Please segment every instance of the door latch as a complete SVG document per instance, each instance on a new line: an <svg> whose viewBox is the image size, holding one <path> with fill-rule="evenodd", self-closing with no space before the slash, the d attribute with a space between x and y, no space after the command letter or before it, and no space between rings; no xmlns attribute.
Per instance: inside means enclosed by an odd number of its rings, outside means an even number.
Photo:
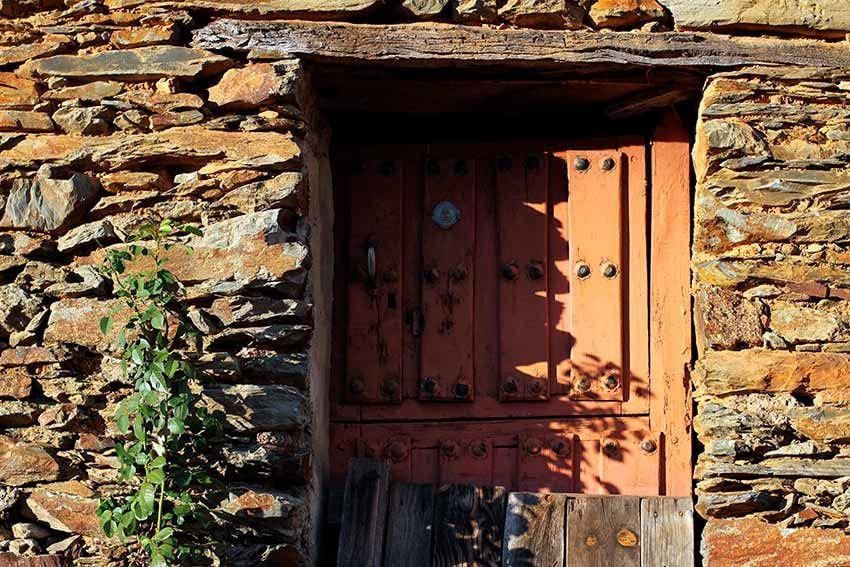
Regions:
<svg viewBox="0 0 850 567"><path fill-rule="evenodd" d="M421 308L418 306L413 306L408 309L405 318L411 333L413 337L418 337L421 335L424 324L424 319Z"/></svg>
<svg viewBox="0 0 850 567"><path fill-rule="evenodd" d="M376 256L376 247L377 241L376 237L373 235L367 239L367 271L369 282L373 287L376 282L377 263Z"/></svg>

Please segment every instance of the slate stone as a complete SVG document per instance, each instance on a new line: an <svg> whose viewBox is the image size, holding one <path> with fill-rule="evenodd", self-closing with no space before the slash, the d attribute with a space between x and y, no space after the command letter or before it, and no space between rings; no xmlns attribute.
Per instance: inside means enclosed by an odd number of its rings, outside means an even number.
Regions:
<svg viewBox="0 0 850 567"><path fill-rule="evenodd" d="M44 93L43 98L46 100L55 100L59 101L70 100L78 100L84 102L99 102L105 99L114 97L123 91L123 84L115 81L94 81L82 85L51 89Z"/></svg>
<svg viewBox="0 0 850 567"><path fill-rule="evenodd" d="M770 325L771 329L788 342L794 344L813 342L825 342L835 339L842 329L842 323L840 319L831 313L802 305L786 302L776 302L771 307Z"/></svg>
<svg viewBox="0 0 850 567"><path fill-rule="evenodd" d="M91 107L71 107L61 108L54 112L52 117L54 121L65 133L75 135L101 135L108 134L111 128L110 113L105 107L99 106Z"/></svg>
<svg viewBox="0 0 850 567"><path fill-rule="evenodd" d="M78 221L89 207L96 201L98 191L96 181L80 172L67 171L44 164L38 170L33 180L19 180L14 183L6 204L4 214L0 222L0 227L26 229L40 232L57 233L65 232Z"/></svg>
<svg viewBox="0 0 850 567"><path fill-rule="evenodd" d="M219 14L231 15L272 17L290 19L329 20L350 18L368 13L384 5L384 0L264 0L260 2L252 0L158 0L154 3L157 7L177 9L201 9ZM106 0L105 4L111 9L129 8L152 3L148 0Z"/></svg>
<svg viewBox="0 0 850 567"><path fill-rule="evenodd" d="M231 65L231 61L225 57L213 54L205 50L174 46L153 46L125 50L109 51L80 55L59 55L33 61L27 66L27 70L37 76L50 77L54 76L83 79L118 79L128 81L155 80L164 77L188 79L203 77L223 71Z"/></svg>
<svg viewBox="0 0 850 567"><path fill-rule="evenodd" d="M11 72L0 72L0 108L15 109L29 109L39 103L39 95L36 82L30 79L19 76Z"/></svg>
<svg viewBox="0 0 850 567"><path fill-rule="evenodd" d="M252 63L241 68L228 70L217 84L209 89L209 101L221 107L231 109L249 109L258 107L294 97L295 89L300 73L300 64L295 61L274 63Z"/></svg>
<svg viewBox="0 0 850 567"><path fill-rule="evenodd" d="M449 4L451 0L403 0L399 8L400 15L409 16L420 19L429 19L440 15L446 8Z"/></svg>
<svg viewBox="0 0 850 567"><path fill-rule="evenodd" d="M218 205L230 207L244 213L253 213L280 207L296 209L302 209L306 207L306 185L303 175L299 172L286 172L270 179L244 185L229 192L215 203Z"/></svg>
<svg viewBox="0 0 850 567"><path fill-rule="evenodd" d="M751 302L734 292L714 287L699 287L695 299L695 306L697 314L697 335L702 347L708 349L730 349L759 346L762 342L762 328L759 309Z"/></svg>
<svg viewBox="0 0 850 567"><path fill-rule="evenodd" d="M309 520L306 501L302 498L296 495L272 489L240 485L232 485L228 491L228 496L219 503L217 510L246 522L262 530L275 533L281 541L295 542L300 534L303 523Z"/></svg>
<svg viewBox="0 0 850 567"><path fill-rule="evenodd" d="M51 35L50 38L39 42L25 43L17 45L0 46L0 65L13 65L55 54L70 48L74 42L69 38L57 35Z"/></svg>
<svg viewBox="0 0 850 567"><path fill-rule="evenodd" d="M701 551L705 565L750 565L754 567L764 567L786 564L793 558L793 564L803 566L821 565L826 557L829 563L836 565L850 564L850 536L839 529L825 529L803 528L789 530L755 517L709 521L703 531Z"/></svg>
<svg viewBox="0 0 850 567"><path fill-rule="evenodd" d="M648 22L657 21L665 18L664 8L655 0L597 0L591 7L589 11L590 18L594 25L601 28L611 28L618 29L633 28Z"/></svg>
<svg viewBox="0 0 850 567"><path fill-rule="evenodd" d="M155 45L173 43L177 38L177 33L173 26L148 26L144 27L115 30L110 36L110 43L117 48L122 49L134 48Z"/></svg>
<svg viewBox="0 0 850 567"><path fill-rule="evenodd" d="M49 115L42 112L37 112L10 110L0 110L0 131L51 132L54 130L54 125Z"/></svg>
<svg viewBox="0 0 850 567"><path fill-rule="evenodd" d="M27 508L32 512L36 519L49 525L52 529L63 532L92 536L101 534L95 512L99 502L85 486L76 481L49 484L35 489L25 501Z"/></svg>
<svg viewBox="0 0 850 567"><path fill-rule="evenodd" d="M115 242L117 238L112 225L108 220L100 220L81 225L70 230L57 240L57 250L61 252L71 252L88 245L93 244L107 245Z"/></svg>
<svg viewBox="0 0 850 567"><path fill-rule="evenodd" d="M205 388L205 393L222 407L227 415L226 422L231 430L242 433L262 431L283 431L304 429L309 422L309 402L305 395L296 389L285 385L218 385Z"/></svg>
<svg viewBox="0 0 850 567"><path fill-rule="evenodd" d="M42 448L31 444L17 441L7 436L0 435L0 483L12 486L22 486L34 483L56 480L59 474L59 463Z"/></svg>
<svg viewBox="0 0 850 567"><path fill-rule="evenodd" d="M498 20L498 6L496 0L454 0L452 7L452 17L454 21L465 23L490 23Z"/></svg>
<svg viewBox="0 0 850 567"><path fill-rule="evenodd" d="M548 29L581 29L586 11L577 5L561 0L509 0L498 9L498 16L514 25L521 27Z"/></svg>
<svg viewBox="0 0 850 567"><path fill-rule="evenodd" d="M176 165L183 167L205 164L198 172L209 175L239 169L264 167L278 171L300 170L301 150L291 135L274 132L232 132L213 130L195 125L147 134L114 134L110 136L90 137L63 135L27 137L10 149L0 151L0 160L8 160L11 164L32 167L46 161L65 165L93 163L104 170L140 169L147 164L155 163L157 167Z"/></svg>
<svg viewBox="0 0 850 567"><path fill-rule="evenodd" d="M819 0L815 2L800 1L740 0L665 0L664 4L672 14L677 26L682 28L711 29L730 27L749 29L754 27L778 29L784 27L792 29L808 28L814 30L827 30L850 31L850 15L845 0Z"/></svg>
<svg viewBox="0 0 850 567"><path fill-rule="evenodd" d="M29 293L16 283L0 285L0 335L24 330L32 318L39 313L44 304L41 297Z"/></svg>

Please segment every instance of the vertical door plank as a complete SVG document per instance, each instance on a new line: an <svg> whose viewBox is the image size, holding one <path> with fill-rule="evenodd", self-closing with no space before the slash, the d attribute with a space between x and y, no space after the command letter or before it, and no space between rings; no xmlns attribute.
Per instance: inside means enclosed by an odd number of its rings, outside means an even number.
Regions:
<svg viewBox="0 0 850 567"><path fill-rule="evenodd" d="M418 397L420 362L420 345L423 322L421 299L422 276L421 271L421 249L423 190L425 162L423 156L412 156L403 161L403 267L401 277L404 294L404 305L405 329L403 339L402 375L403 385L403 398L409 399Z"/></svg>
<svg viewBox="0 0 850 567"><path fill-rule="evenodd" d="M665 444L663 467L666 476L664 494L671 496L690 496L692 483L690 385L685 367L691 360L690 254L689 248L690 214L690 163L688 134L675 111L670 108L655 131L652 149L652 214L650 272L651 291L650 300L650 343L654 348L650 362L650 372L653 382L653 394L650 406L650 425L652 429L664 432Z"/></svg>
<svg viewBox="0 0 850 567"><path fill-rule="evenodd" d="M499 369L499 311L493 307L499 304L499 263L496 200L495 192L497 162L488 158L479 158L478 162L476 184L476 216L475 273L480 276L476 278L474 294L475 332L474 342L475 354L474 365L476 375L483 378L476 383L476 392L479 402L483 399L498 399L500 390Z"/></svg>
<svg viewBox="0 0 850 567"><path fill-rule="evenodd" d="M640 567L640 498L621 496L613 497L592 497L578 496L568 502L567 547L566 565L586 567Z"/></svg>
<svg viewBox="0 0 850 567"><path fill-rule="evenodd" d="M571 353L573 397L618 400L622 399L622 376L624 369L624 288L625 268L623 250L624 175L623 168L625 162L621 153L613 150L567 152L569 169L571 288L570 292L572 325L575 342ZM588 161L588 166L583 169L575 165L582 160ZM609 160L609 170L603 166Z"/></svg>
<svg viewBox="0 0 850 567"><path fill-rule="evenodd" d="M569 251L569 209L567 175L567 166L563 156L549 156L549 236L548 247L549 265L547 270L550 310L549 314L550 330L549 334L550 352L550 390L552 394L562 394L569 393L571 388L570 373L570 352L572 344L570 305L569 299L571 275Z"/></svg>
<svg viewBox="0 0 850 567"><path fill-rule="evenodd" d="M479 487L468 485L450 485L440 488L436 499L434 529L433 567L497 567L501 566L502 537L505 517L506 493L502 487Z"/></svg>
<svg viewBox="0 0 850 567"><path fill-rule="evenodd" d="M655 497L643 499L641 503L641 567L693 567L694 560L693 508L691 498Z"/></svg>
<svg viewBox="0 0 850 567"><path fill-rule="evenodd" d="M434 506L434 491L432 485L418 484L396 483L390 489L389 507L383 567L409 567L418 566L431 567L431 558L432 530Z"/></svg>
<svg viewBox="0 0 850 567"><path fill-rule="evenodd" d="M473 339L474 333L473 307L475 232L475 193L477 168L475 160L459 159L429 160L426 173L422 238L423 308L425 323L422 336L420 400L471 401L474 397Z"/></svg>
<svg viewBox="0 0 850 567"><path fill-rule="evenodd" d="M337 567L350 567L379 566L382 558L386 520L389 479L389 467L385 461L374 459L357 458L351 461L344 495Z"/></svg>
<svg viewBox="0 0 850 567"><path fill-rule="evenodd" d="M400 276L402 267L402 191L400 162L392 160L374 160L364 162L361 170L351 176L349 253L351 274L348 290L348 339L346 389L346 400L359 403L392 403L401 401L401 369L403 322L403 302Z"/></svg>
<svg viewBox="0 0 850 567"><path fill-rule="evenodd" d="M538 494L523 492L509 494L504 533L503 562L504 567L564 567L565 541L565 510L567 497L562 494Z"/></svg>
<svg viewBox="0 0 850 567"><path fill-rule="evenodd" d="M627 335L626 345L627 353L625 359L627 363L623 378L624 400L631 403L624 405L623 413L648 413L650 393L648 317L649 296L648 281L647 216L648 196L645 142L643 138L621 140L620 147L626 158L627 170L628 211L625 217L625 232L624 237L628 250L625 260L627 315L625 331Z"/></svg>
<svg viewBox="0 0 850 567"><path fill-rule="evenodd" d="M549 394L547 277L547 231L548 167L543 155L537 154L514 153L497 159L496 190L500 263L499 293L500 369L500 397L501 401L547 399Z"/></svg>

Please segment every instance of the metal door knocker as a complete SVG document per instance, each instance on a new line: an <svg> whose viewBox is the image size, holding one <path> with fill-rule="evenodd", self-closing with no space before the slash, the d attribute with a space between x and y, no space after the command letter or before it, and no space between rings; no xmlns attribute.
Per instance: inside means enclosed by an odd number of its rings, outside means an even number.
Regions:
<svg viewBox="0 0 850 567"><path fill-rule="evenodd" d="M443 230L448 230L460 220L461 216L461 212L459 208L449 201L440 201L434 208L432 214L432 221Z"/></svg>

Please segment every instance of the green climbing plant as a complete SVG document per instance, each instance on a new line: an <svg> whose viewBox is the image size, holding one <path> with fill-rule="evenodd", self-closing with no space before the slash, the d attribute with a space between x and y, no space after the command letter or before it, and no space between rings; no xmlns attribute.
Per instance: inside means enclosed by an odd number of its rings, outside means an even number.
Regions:
<svg viewBox="0 0 850 567"><path fill-rule="evenodd" d="M99 270L113 282L114 295L120 300L111 314L100 321L101 332L114 340L121 357L122 370L132 383L135 390L118 404L114 417L117 428L123 436L114 449L120 464L120 480L133 488L129 495L102 499L96 513L103 533L124 543L134 540L151 567L159 567L186 562L197 564L206 544L199 538L198 525L209 522L210 517L203 496L217 480L204 461L210 441L221 434L223 414L205 407L200 394L203 378L191 361L193 351L201 353L201 334L189 319L185 301L185 288L168 268L169 251L182 248L187 255L193 251L183 243L186 235L201 235L200 229L191 225L178 225L167 219L157 224L144 225L128 238L125 246L105 249L105 259Z"/></svg>

